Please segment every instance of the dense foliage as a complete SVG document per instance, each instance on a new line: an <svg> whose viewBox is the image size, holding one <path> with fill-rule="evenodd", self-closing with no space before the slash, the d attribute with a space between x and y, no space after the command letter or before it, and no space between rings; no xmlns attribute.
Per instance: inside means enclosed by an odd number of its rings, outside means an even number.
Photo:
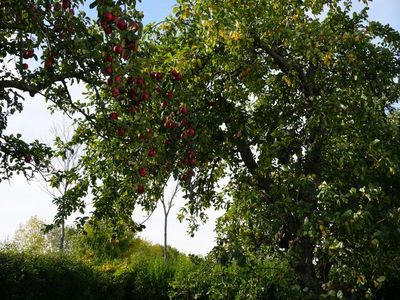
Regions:
<svg viewBox="0 0 400 300"><path fill-rule="evenodd" d="M204 210L210 206L226 208L226 213L219 221L215 263L224 266L221 274L247 274L256 281L264 266L276 261L288 267L297 287L311 298L326 296L342 298L371 297L391 277L398 278L400 271L399 251L400 195L400 114L395 105L400 98L400 34L389 26L368 20L367 0L360 11L352 13L352 0L325 0L306 1L288 0L230 1L180 0L172 15L160 24L141 28L141 13L135 10L135 1L94 1L90 7L97 9L97 22L69 10L79 2L32 1L25 3L9 0L0 5L2 14L9 8L12 12L0 21L5 30L1 33L3 70L0 81L2 104L10 106L9 112L3 114L2 128L13 108L22 108L14 89L36 93L44 90L47 98L68 113L81 113L83 118L76 118L77 130L71 144L85 144L84 154L80 162L82 173L55 174L54 185L62 181L63 176L71 176L76 183L64 198L57 217L62 218L84 205L81 199L90 189L94 202L93 224L110 219L115 229L124 224L140 229L131 219L133 209L139 204L150 210L154 208L165 184L171 176L180 181L187 201L180 217L190 219L195 230L198 218L205 219ZM10 152L8 138L2 135L2 172L7 179L11 170L26 168L21 159L29 147L17 140L22 150ZM67 91L67 78L83 79L88 85L88 98L83 101L73 101ZM41 48L42 65L31 71L23 65L23 59L31 58L31 48ZM5 62L10 55L16 61L17 75L12 75ZM248 268L252 261L258 262L255 269Z"/></svg>

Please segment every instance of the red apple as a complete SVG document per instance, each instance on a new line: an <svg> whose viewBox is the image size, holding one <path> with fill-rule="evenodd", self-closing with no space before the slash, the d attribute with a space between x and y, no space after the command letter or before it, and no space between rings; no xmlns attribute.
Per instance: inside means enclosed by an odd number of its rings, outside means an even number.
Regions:
<svg viewBox="0 0 400 300"><path fill-rule="evenodd" d="M170 90L166 92L166 96L168 99L172 99L173 97L173 92Z"/></svg>
<svg viewBox="0 0 400 300"><path fill-rule="evenodd" d="M123 52L123 48L122 45L119 44L115 46L113 50L115 53L120 54Z"/></svg>
<svg viewBox="0 0 400 300"><path fill-rule="evenodd" d="M45 61L45 67L50 68L53 66L53 59L50 57L48 57Z"/></svg>
<svg viewBox="0 0 400 300"><path fill-rule="evenodd" d="M139 184L137 187L137 192L140 194L144 193L144 189L145 190L143 185Z"/></svg>
<svg viewBox="0 0 400 300"><path fill-rule="evenodd" d="M27 155L24 157L24 161L27 163L30 163L32 160L32 156L31 155Z"/></svg>
<svg viewBox="0 0 400 300"><path fill-rule="evenodd" d="M164 108L164 109L168 107L168 101L164 100L162 103L162 108Z"/></svg>
<svg viewBox="0 0 400 300"><path fill-rule="evenodd" d="M24 59L28 59L33 57L34 53L35 52L31 49L24 51L22 55Z"/></svg>
<svg viewBox="0 0 400 300"><path fill-rule="evenodd" d="M117 97L120 93L120 92L119 88L114 88L112 92L112 96L115 97Z"/></svg>
<svg viewBox="0 0 400 300"><path fill-rule="evenodd" d="M23 63L22 66L22 68L26 70L27 68L28 70L29 66L27 63Z"/></svg>
<svg viewBox="0 0 400 300"><path fill-rule="evenodd" d="M108 26L105 26L104 28L104 32L108 35L110 35L112 32L112 28Z"/></svg>
<svg viewBox="0 0 400 300"><path fill-rule="evenodd" d="M134 32L136 32L139 28L139 26L137 22L135 21L131 21L129 24L129 28Z"/></svg>
<svg viewBox="0 0 400 300"><path fill-rule="evenodd" d="M156 155L156 150L154 148L150 148L148 152L148 157L155 157Z"/></svg>
<svg viewBox="0 0 400 300"><path fill-rule="evenodd" d="M110 12L105 12L103 16L103 19L108 22L111 22L113 19L113 14Z"/></svg>
<svg viewBox="0 0 400 300"><path fill-rule="evenodd" d="M136 77L135 81L136 85L141 86L145 85L143 84L145 83L143 78L141 77Z"/></svg>
<svg viewBox="0 0 400 300"><path fill-rule="evenodd" d="M111 66L107 66L104 70L104 71L107 75L111 75L113 72L113 70Z"/></svg>
<svg viewBox="0 0 400 300"><path fill-rule="evenodd" d="M185 106L181 106L179 110L181 114L186 115L187 115L188 111L188 110Z"/></svg>
<svg viewBox="0 0 400 300"><path fill-rule="evenodd" d="M195 150L191 149L192 150L189 150L188 154L189 158L195 158L196 157L196 153Z"/></svg>
<svg viewBox="0 0 400 300"><path fill-rule="evenodd" d="M122 77L120 75L116 75L114 79L114 81L116 84L120 84L122 80Z"/></svg>
<svg viewBox="0 0 400 300"><path fill-rule="evenodd" d="M124 128L123 127L119 127L117 130L117 132L118 136L123 137L125 136L126 132Z"/></svg>
<svg viewBox="0 0 400 300"><path fill-rule="evenodd" d="M187 135L191 137L195 136L195 130L191 125L190 127L187 131Z"/></svg>
<svg viewBox="0 0 400 300"><path fill-rule="evenodd" d="M111 120L117 120L118 118L118 113L116 112L111 112L109 116Z"/></svg>
<svg viewBox="0 0 400 300"><path fill-rule="evenodd" d="M172 77L174 77L174 79L178 81L182 79L182 78L181 74L176 70L174 68L171 72Z"/></svg>
<svg viewBox="0 0 400 300"><path fill-rule="evenodd" d="M119 19L119 21L117 23L117 27L121 30L125 30L127 29L127 25L125 20L121 19Z"/></svg>
<svg viewBox="0 0 400 300"><path fill-rule="evenodd" d="M128 96L130 100L135 101L136 99L136 94L135 90L131 89L129 89L128 92Z"/></svg>
<svg viewBox="0 0 400 300"><path fill-rule="evenodd" d="M109 54L107 55L106 56L106 61L111 62L109 63L113 62L113 56Z"/></svg>
<svg viewBox="0 0 400 300"><path fill-rule="evenodd" d="M180 125L181 127L185 127L187 125L187 121L185 118L181 120Z"/></svg>
<svg viewBox="0 0 400 300"><path fill-rule="evenodd" d="M167 146L172 144L172 141L170 139L166 139L164 142L165 145Z"/></svg>
<svg viewBox="0 0 400 300"><path fill-rule="evenodd" d="M127 43L127 48L133 52L137 52L138 48L138 42L134 41L130 41L132 42Z"/></svg>
<svg viewBox="0 0 400 300"><path fill-rule="evenodd" d="M63 0L62 2L62 6L64 10L69 9L70 5L70 1L68 0Z"/></svg>
<svg viewBox="0 0 400 300"><path fill-rule="evenodd" d="M141 97L141 98L143 101L147 101L149 100L151 96L149 92L145 91L143 91Z"/></svg>
<svg viewBox="0 0 400 300"><path fill-rule="evenodd" d="M146 177L148 174L147 169L144 167L140 167L139 169L139 173L141 177Z"/></svg>

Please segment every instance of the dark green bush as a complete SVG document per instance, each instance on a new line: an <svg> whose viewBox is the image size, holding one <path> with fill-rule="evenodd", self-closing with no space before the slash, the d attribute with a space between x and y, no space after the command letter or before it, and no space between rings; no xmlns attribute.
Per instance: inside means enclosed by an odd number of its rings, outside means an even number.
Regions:
<svg viewBox="0 0 400 300"><path fill-rule="evenodd" d="M94 272L92 268L63 256L43 256L5 252L0 253L0 299L104 299L112 288L112 281L101 274Z"/></svg>
<svg viewBox="0 0 400 300"><path fill-rule="evenodd" d="M180 261L185 260L185 256L180 254L174 254L168 263L164 262L162 256L154 246L153 252L137 252L128 259L98 262L83 261L60 255L37 255L7 251L0 252L0 299L39 299L54 299L58 300L67 299L116 299L168 299L169 283L173 280Z"/></svg>

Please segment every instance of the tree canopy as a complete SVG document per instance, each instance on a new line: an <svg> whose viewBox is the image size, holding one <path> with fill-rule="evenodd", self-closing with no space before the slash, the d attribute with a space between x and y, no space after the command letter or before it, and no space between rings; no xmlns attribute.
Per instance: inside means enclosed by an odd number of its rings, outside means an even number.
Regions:
<svg viewBox="0 0 400 300"><path fill-rule="evenodd" d="M37 1L24 4L10 0L1 5L2 14L13 3L12 13L0 21L6 30L1 33L3 63L11 55L16 62L18 76L2 71L0 82L2 103L21 108L15 89L36 93L42 91L57 107L71 114L80 113L81 117L75 119L78 128L71 143L84 144L84 154L81 159L82 173L74 174L77 184L66 196L71 205L64 207L64 215L83 205L79 197L91 190L95 210L92 217L135 226L131 218L133 209L139 204L150 210L155 206L170 175L180 181L187 201L180 217L190 218L194 230L198 226L196 220L205 218L204 210L210 206L227 209L218 226L219 238L215 253L220 261L237 261L243 264L253 255L261 259L285 259L293 269L300 287L314 298L323 295L346 297L353 295L369 296L392 274L399 274L399 249L400 115L397 106L400 94L400 34L389 26L368 20L368 1L360 12L352 12L352 1L326 0L305 1L289 0L228 1L180 0L171 15L159 24L151 24L144 28L140 22L142 15L135 8L135 1L96 1L90 6L98 11L98 22L70 12L72 0L47 8L54 1ZM84 101L74 101L67 92L67 78L79 79L87 83L88 95ZM23 60L35 47L40 47L43 65L31 71L24 69ZM2 171L10 167L8 157L3 163ZM61 39L57 26L64 26ZM17 17L22 27L15 27ZM2 156L7 158L7 151L2 149Z"/></svg>

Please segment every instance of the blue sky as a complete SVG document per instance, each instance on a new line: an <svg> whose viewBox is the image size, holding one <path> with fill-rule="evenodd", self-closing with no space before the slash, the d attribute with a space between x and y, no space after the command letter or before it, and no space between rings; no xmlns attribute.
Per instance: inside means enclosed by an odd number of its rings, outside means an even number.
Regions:
<svg viewBox="0 0 400 300"><path fill-rule="evenodd" d="M25 223L31 216L36 215L48 222L51 222L56 212L56 208L52 205L50 196L41 190L39 184L35 182L27 183L23 177L15 177L9 182L1 182L0 187L0 241L12 235L20 223ZM51 128L62 124L62 115L58 113L52 115L47 111L44 100L39 97L33 98L27 97L24 106L24 110L21 114L11 117L6 133L21 133L29 141L36 139L48 142L52 141ZM191 238L186 235L187 225L178 223L174 218L180 205L182 205L182 200L178 198L178 202L171 213L169 224L169 243L182 251L205 255L212 247L214 241L213 224L218 213L210 212L210 222L201 228L195 238ZM400 0L376 0L370 4L370 19L388 23L400 32ZM172 6L177 2L173 0L144 0L137 6L145 15L144 22L160 21L172 11ZM156 243L162 243L162 209L158 208L148 223L147 228L141 235ZM78 98L84 89L78 87L73 91ZM142 212L136 212L135 217L139 220L144 219ZM356 8L361 6L356 3Z"/></svg>

